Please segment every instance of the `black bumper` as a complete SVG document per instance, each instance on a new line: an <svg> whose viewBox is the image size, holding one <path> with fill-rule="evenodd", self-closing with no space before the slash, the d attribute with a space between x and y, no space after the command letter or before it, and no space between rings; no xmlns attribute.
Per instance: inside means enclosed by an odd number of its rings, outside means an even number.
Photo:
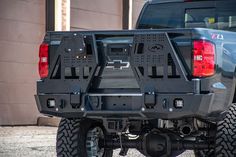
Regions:
<svg viewBox="0 0 236 157"><path fill-rule="evenodd" d="M207 94L153 94L147 95L141 94L126 96L113 96L115 95L101 96L95 94L83 96L79 95L69 94L45 94L35 95L36 100L38 108L41 113L60 117L73 118L81 118L85 117L90 118L118 118L141 119L154 119L158 118L165 119L179 119L185 117L197 117L199 118L215 120L220 118L219 113L223 112L225 109L220 108L218 109L214 107L213 108L214 104L212 104L214 97L213 93ZM179 99L183 100L184 104L183 108L176 108L174 104L174 99ZM48 107L48 100L55 100L55 107ZM93 101L95 97L98 100L95 105L88 105L87 101ZM151 105L151 103L155 103Z"/></svg>

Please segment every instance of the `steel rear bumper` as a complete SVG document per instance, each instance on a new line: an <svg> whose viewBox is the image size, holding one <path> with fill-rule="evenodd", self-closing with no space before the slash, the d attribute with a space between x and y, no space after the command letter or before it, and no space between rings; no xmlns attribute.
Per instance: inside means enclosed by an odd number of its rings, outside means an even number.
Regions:
<svg viewBox="0 0 236 157"><path fill-rule="evenodd" d="M212 104L214 97L213 92L208 94L147 94L149 95L140 94L136 96L113 96L86 95L86 96L70 94L43 94L35 95L36 100L38 108L41 113L60 117L73 118L81 118L85 117L90 118L118 118L141 119L151 119L155 118L168 119L178 119L184 117L197 117L205 119L210 119L214 120L220 118L219 113L220 113L227 109L218 109L214 108L214 112L213 109ZM183 100L184 104L183 108L175 108L174 102L176 99ZM48 100L55 100L55 107L49 107ZM92 105L88 105L87 101L89 101ZM97 99L96 102L93 100ZM94 101L93 103L90 102Z"/></svg>

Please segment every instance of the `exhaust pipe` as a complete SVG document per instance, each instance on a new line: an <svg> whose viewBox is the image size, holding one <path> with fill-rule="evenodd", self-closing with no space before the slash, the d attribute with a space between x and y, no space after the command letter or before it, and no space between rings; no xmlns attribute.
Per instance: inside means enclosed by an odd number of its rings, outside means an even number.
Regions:
<svg viewBox="0 0 236 157"><path fill-rule="evenodd" d="M186 136L191 134L193 130L192 126L188 124L183 124L185 125L181 125L179 129L181 135L182 135Z"/></svg>

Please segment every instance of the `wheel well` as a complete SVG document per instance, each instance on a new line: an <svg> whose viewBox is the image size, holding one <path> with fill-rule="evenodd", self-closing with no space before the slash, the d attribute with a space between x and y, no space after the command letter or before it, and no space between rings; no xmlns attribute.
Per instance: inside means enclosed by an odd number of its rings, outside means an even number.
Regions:
<svg viewBox="0 0 236 157"><path fill-rule="evenodd" d="M236 103L236 89L234 93L233 102L231 103Z"/></svg>
<svg viewBox="0 0 236 157"><path fill-rule="evenodd" d="M234 97L233 97L233 102L232 103L236 103L236 85L235 84ZM236 67L235 67L234 75L236 74ZM235 76L234 76L235 77Z"/></svg>
<svg viewBox="0 0 236 157"><path fill-rule="evenodd" d="M233 102L231 103L236 103L236 87L235 87L233 99Z"/></svg>

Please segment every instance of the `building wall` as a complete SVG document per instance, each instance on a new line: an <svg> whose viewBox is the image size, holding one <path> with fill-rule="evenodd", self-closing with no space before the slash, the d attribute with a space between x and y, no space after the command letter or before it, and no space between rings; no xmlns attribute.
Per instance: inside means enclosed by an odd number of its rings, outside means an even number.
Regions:
<svg viewBox="0 0 236 157"><path fill-rule="evenodd" d="M36 80L39 79L37 66L38 58L38 48L43 39L45 32L45 0L0 0L0 71L0 125L11 125L32 124L36 124L37 118L39 114L37 110L34 98L34 94L36 93Z"/></svg>
<svg viewBox="0 0 236 157"><path fill-rule="evenodd" d="M94 29L98 30L111 29L122 29L122 0L71 0L71 30L90 30Z"/></svg>

